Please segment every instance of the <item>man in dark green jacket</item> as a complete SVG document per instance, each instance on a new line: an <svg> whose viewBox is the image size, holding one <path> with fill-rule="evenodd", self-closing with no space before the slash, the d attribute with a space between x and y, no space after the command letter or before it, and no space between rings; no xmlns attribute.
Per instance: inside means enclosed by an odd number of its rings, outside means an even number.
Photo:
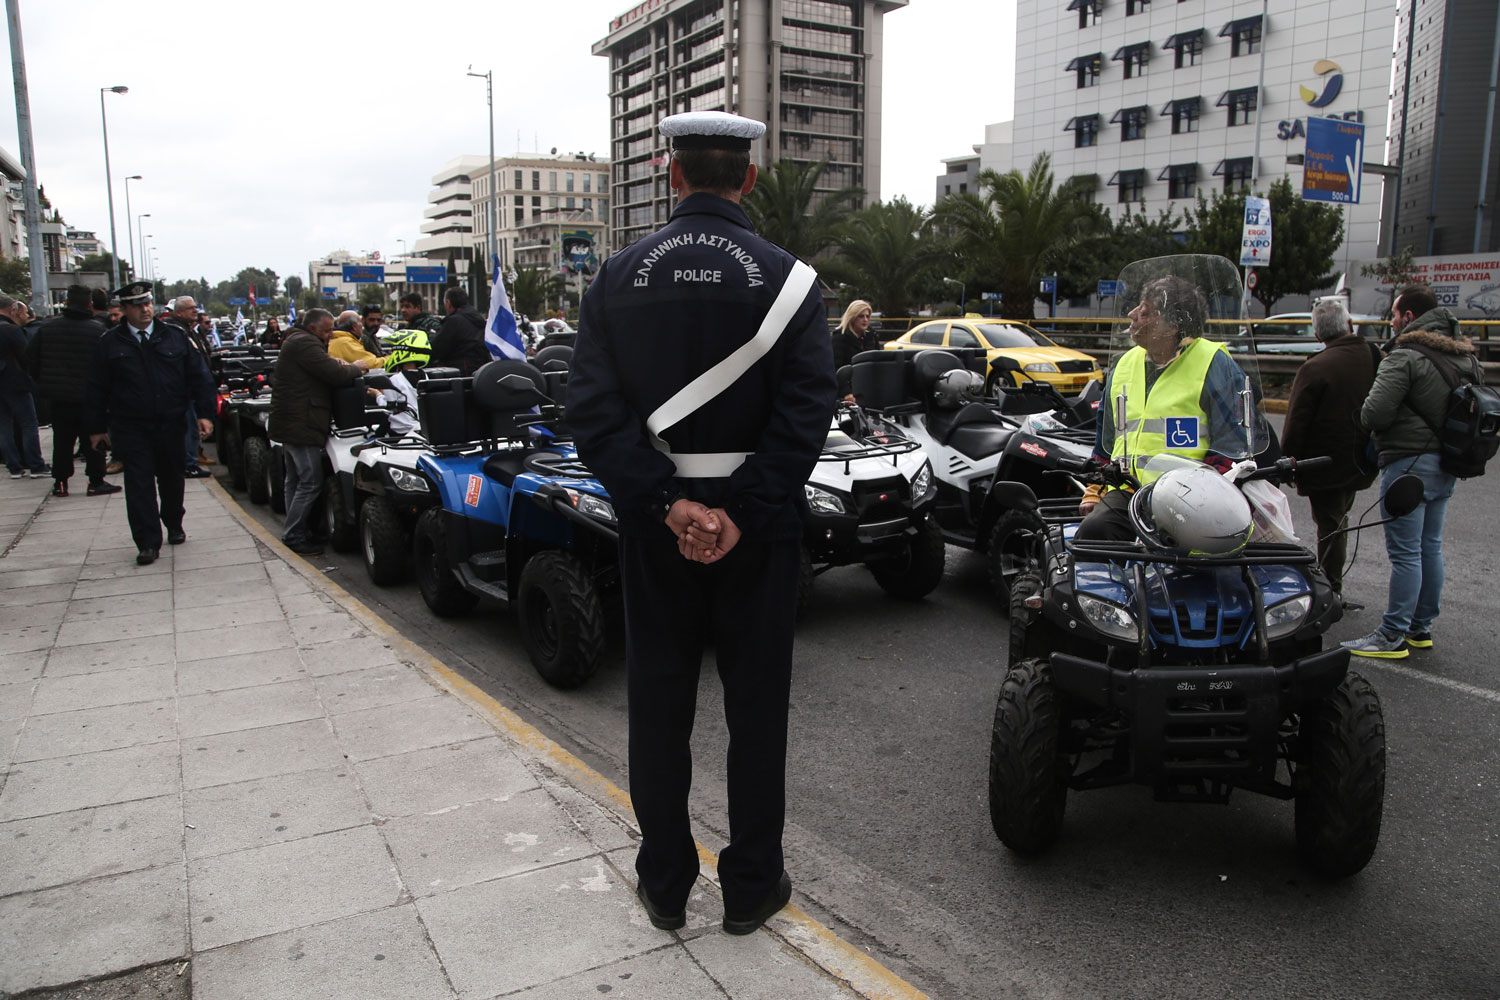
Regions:
<svg viewBox="0 0 1500 1000"><path fill-rule="evenodd" d="M314 540L309 521L313 506L323 486L323 449L329 434L332 414L332 389L355 382L367 369L366 361L344 362L329 356L326 346L334 331L334 319L326 309L314 308L305 312L283 341L274 368L272 402L268 428L269 437L283 446L285 461L285 487L286 511L282 539L295 553L318 554L323 546Z"/></svg>
<svg viewBox="0 0 1500 1000"><path fill-rule="evenodd" d="M1388 604L1380 626L1367 636L1341 644L1358 656L1405 659L1409 648L1432 648L1431 626L1439 613L1444 573L1442 543L1444 516L1457 479L1441 469L1437 428L1443 420L1450 389L1434 361L1414 348L1420 346L1435 352L1461 373L1482 382L1483 374L1472 342L1460 334L1457 320L1449 310L1438 306L1433 290L1424 284L1404 287L1393 304L1392 328L1396 336L1393 350L1382 363L1358 417L1363 428L1372 431L1379 456L1382 494L1401 474L1412 473L1424 482L1424 501L1415 511L1385 525L1386 545L1391 564Z"/></svg>

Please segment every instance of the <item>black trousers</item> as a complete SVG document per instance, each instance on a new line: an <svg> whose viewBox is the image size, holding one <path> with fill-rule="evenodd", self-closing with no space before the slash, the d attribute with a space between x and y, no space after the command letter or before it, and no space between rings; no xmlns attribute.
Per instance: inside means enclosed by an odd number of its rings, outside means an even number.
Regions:
<svg viewBox="0 0 1500 1000"><path fill-rule="evenodd" d="M1129 516L1129 506L1134 494L1121 489L1111 489L1106 491L1094 510L1080 524L1074 536L1080 540L1117 541L1131 541L1138 537L1134 525Z"/></svg>
<svg viewBox="0 0 1500 1000"><path fill-rule="evenodd" d="M55 481L64 482L73 476L75 447L81 440L83 448L85 471L90 485L104 481L106 465L106 451L89 446L79 407L54 402L52 415L53 441L52 474Z"/></svg>
<svg viewBox="0 0 1500 1000"><path fill-rule="evenodd" d="M122 464L127 514L133 540L138 549L161 549L164 524L169 531L181 530L184 513L183 429L180 420L163 420L153 425L128 425L111 427L110 438L114 453Z"/></svg>
<svg viewBox="0 0 1500 1000"><path fill-rule="evenodd" d="M1336 533L1347 524L1347 516L1357 495L1357 491L1351 488L1313 491L1307 494L1318 536L1318 559L1334 590L1342 591L1342 577L1346 556L1348 535Z"/></svg>
<svg viewBox="0 0 1500 1000"><path fill-rule="evenodd" d="M704 645L714 645L730 738L727 765L730 844L720 854L718 870L727 912L751 910L776 886L784 867L781 839L784 825L787 730L799 546L797 541L754 544L743 540L718 564L707 566L687 561L678 553L675 538L664 526L645 537L621 536L621 569L625 606L629 709L629 769L631 797L643 837L636 864L642 884L657 907L676 912L684 906L700 867L687 815L692 769L690 745Z"/></svg>

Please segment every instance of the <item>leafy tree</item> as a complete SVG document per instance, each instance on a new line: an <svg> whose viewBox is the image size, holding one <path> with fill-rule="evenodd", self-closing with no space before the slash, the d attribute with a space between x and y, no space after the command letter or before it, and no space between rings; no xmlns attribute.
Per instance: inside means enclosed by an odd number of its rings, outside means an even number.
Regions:
<svg viewBox="0 0 1500 1000"><path fill-rule="evenodd" d="M1335 255L1343 240L1343 213L1336 207L1300 199L1286 176L1271 184L1268 195L1273 222L1274 245L1267 266L1257 269L1258 281L1252 293L1269 316L1278 300L1289 295L1310 295L1316 290L1328 287L1336 280ZM1187 252L1217 254L1238 261L1244 217L1244 195L1216 191L1210 203L1200 194L1192 215L1194 231L1188 242Z"/></svg>
<svg viewBox="0 0 1500 1000"><path fill-rule="evenodd" d="M109 251L101 251L100 253L86 256L79 261L79 271L101 272L107 275L112 274L112 265L113 257ZM134 273L128 261L120 260L119 265L122 284L134 280Z"/></svg>
<svg viewBox="0 0 1500 1000"><path fill-rule="evenodd" d="M886 316L903 317L910 315L922 285L945 258L943 244L932 235L928 212L901 197L887 203L878 201L853 215L837 241L833 256L822 264L824 279L849 285L850 297L866 298Z"/></svg>
<svg viewBox="0 0 1500 1000"><path fill-rule="evenodd" d="M0 289L13 297L18 297L30 300L30 263L28 258L0 256Z"/></svg>
<svg viewBox="0 0 1500 1000"><path fill-rule="evenodd" d="M317 307L322 307L323 303L319 292L315 289L304 289L300 294L298 301L299 312L304 312L309 309Z"/></svg>
<svg viewBox="0 0 1500 1000"><path fill-rule="evenodd" d="M265 302L275 297L278 292L279 279L275 271L269 268L260 268L248 267L239 271L233 280L229 282L230 292L229 297L248 297L249 287L254 285L258 302Z"/></svg>
<svg viewBox="0 0 1500 1000"><path fill-rule="evenodd" d="M1163 209L1153 220L1140 211L1131 212L1128 206L1122 206L1117 218L1113 218L1102 206L1089 205L1094 233L1081 241L1057 266L1059 298L1084 298L1095 293L1099 279L1114 279L1126 265L1133 261L1184 252L1184 233L1188 221L1186 216L1177 216L1172 208Z"/></svg>
<svg viewBox="0 0 1500 1000"><path fill-rule="evenodd" d="M1387 313L1393 305L1396 294L1403 287L1413 282L1417 274L1415 262L1415 246L1409 245L1397 253L1361 267L1361 276L1366 277L1373 277L1382 284L1390 286L1391 294L1387 309Z"/></svg>
<svg viewBox="0 0 1500 1000"><path fill-rule="evenodd" d="M384 308L388 306L388 292L384 284L371 283L360 286L357 296L357 301L360 306L368 304L379 305Z"/></svg>
<svg viewBox="0 0 1500 1000"><path fill-rule="evenodd" d="M994 287L1002 293L1002 314L1008 318L1032 320L1039 277L1051 271L1097 230L1099 215L1082 199L1079 187L1070 181L1056 186L1048 153L1039 155L1025 174L1016 169L1002 175L992 170L982 171L979 180L984 198L960 195L943 201L938 210L940 224L953 234L954 247L962 259L969 261L975 285Z"/></svg>
<svg viewBox="0 0 1500 1000"><path fill-rule="evenodd" d="M815 193L815 188L827 165L827 160L810 163L782 159L759 176L753 190L743 198L742 205L759 235L781 246L804 259L810 259L836 242L843 228L855 210L855 204L865 195L862 187L846 186L826 194Z"/></svg>
<svg viewBox="0 0 1500 1000"><path fill-rule="evenodd" d="M509 290L514 306L521 313L531 317L539 317L543 308L556 301L565 288L565 280L561 275L538 268L526 268L518 271L516 278Z"/></svg>
<svg viewBox="0 0 1500 1000"><path fill-rule="evenodd" d="M299 277L294 275L288 277L283 280L283 284L286 295L295 300L301 293L304 287L304 281Z"/></svg>

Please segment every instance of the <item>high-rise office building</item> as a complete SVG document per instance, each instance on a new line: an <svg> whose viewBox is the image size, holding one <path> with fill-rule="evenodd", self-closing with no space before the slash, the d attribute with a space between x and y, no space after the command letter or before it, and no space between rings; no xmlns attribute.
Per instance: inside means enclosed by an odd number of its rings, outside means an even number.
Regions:
<svg viewBox="0 0 1500 1000"><path fill-rule="evenodd" d="M610 59L612 158L610 244L622 248L666 222L673 203L666 170L670 151L655 128L663 116L688 111L720 109L766 122L767 132L751 151L762 170L775 161L829 162L817 186L824 193L855 184L876 197L880 189L881 89L884 14L905 6L908 0L645 0L613 19L607 36L593 45L594 54Z"/></svg>
<svg viewBox="0 0 1500 1000"><path fill-rule="evenodd" d="M1403 0L1396 36L1397 49L1392 91L1392 123L1388 162L1400 165L1399 182L1388 184L1389 201L1382 254L1412 246L1418 256L1477 254L1500 250L1500 225L1495 221L1500 199L1500 107L1492 83L1500 55L1500 5L1494 0Z"/></svg>

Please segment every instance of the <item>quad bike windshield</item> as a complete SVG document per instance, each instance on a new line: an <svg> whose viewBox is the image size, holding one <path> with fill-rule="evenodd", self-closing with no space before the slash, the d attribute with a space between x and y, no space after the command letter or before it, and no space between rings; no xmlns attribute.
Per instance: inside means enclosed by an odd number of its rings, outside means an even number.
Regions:
<svg viewBox="0 0 1500 1000"><path fill-rule="evenodd" d="M1270 432L1262 411L1260 379L1249 331L1241 323L1243 289L1238 271L1228 259L1211 255L1175 255L1132 262L1121 272L1115 304L1118 319L1110 345L1109 397L1100 403L1100 419L1118 433L1122 416L1133 433L1128 439L1129 471L1140 472L1139 461L1166 448L1203 451L1232 460L1250 459L1269 448ZM1144 413L1145 400L1130 400L1124 408L1120 402L1121 387L1138 390L1142 384L1156 400L1152 413ZM1192 391L1160 381L1174 371L1183 373L1189 384L1203 387L1194 399Z"/></svg>

